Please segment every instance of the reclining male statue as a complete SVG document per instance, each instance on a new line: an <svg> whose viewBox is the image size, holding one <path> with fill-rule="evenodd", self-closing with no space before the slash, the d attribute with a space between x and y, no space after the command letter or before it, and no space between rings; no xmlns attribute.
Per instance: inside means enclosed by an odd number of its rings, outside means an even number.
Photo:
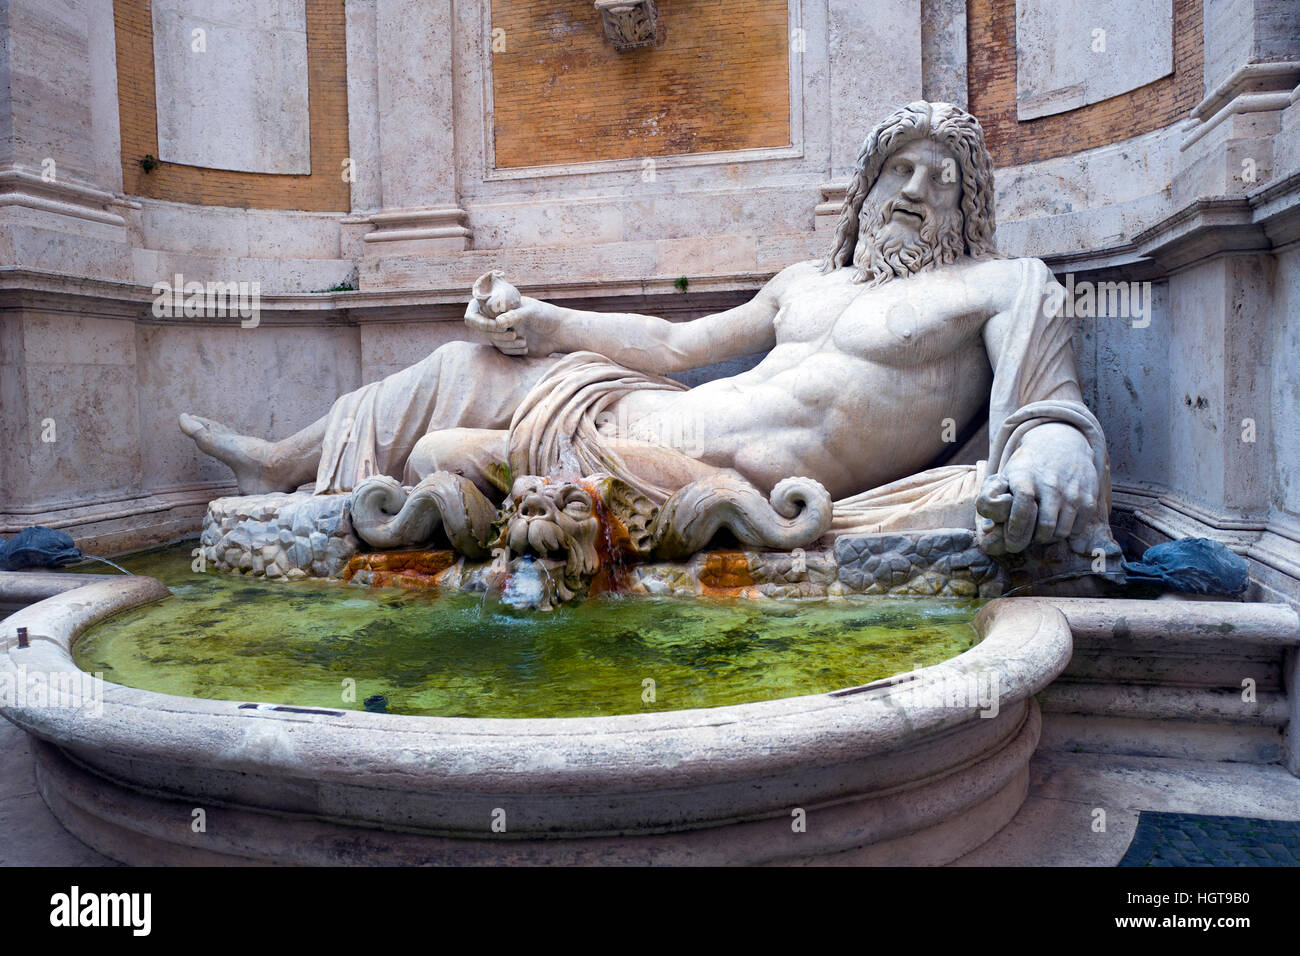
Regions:
<svg viewBox="0 0 1300 956"><path fill-rule="evenodd" d="M993 554L1064 539L1077 555L1116 550L1108 532L1109 484L1104 437L1082 400L1067 321L1059 308L1063 291L1041 260L1001 258L995 248L992 163L977 119L951 104L916 102L894 112L871 131L859 155L828 260L795 263L777 274L745 305L687 322L568 309L526 297L500 316L473 299L465 320L492 343L451 342L412 367L340 397L325 416L292 437L273 442L238 435L213 421L182 414L180 427L205 451L232 466L243 494L291 490L314 477L316 494L349 491L369 475L388 475L411 484L440 469L463 475L498 501L511 474L613 473L659 504L688 483L714 475L739 476L765 494L790 475L816 479L834 499L832 533L981 527L981 546ZM767 355L749 371L688 388L662 376L760 352Z"/></svg>

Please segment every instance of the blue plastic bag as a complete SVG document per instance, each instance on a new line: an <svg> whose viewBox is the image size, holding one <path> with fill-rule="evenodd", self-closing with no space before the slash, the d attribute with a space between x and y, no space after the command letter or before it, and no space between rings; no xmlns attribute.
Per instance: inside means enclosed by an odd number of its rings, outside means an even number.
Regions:
<svg viewBox="0 0 1300 956"><path fill-rule="evenodd" d="M81 560L85 557L76 546L73 538L66 534L43 526L33 526L24 529L12 538L0 543L0 571L15 571L32 568L55 568Z"/></svg>
<svg viewBox="0 0 1300 956"><path fill-rule="evenodd" d="M1174 590L1205 595L1241 595L1249 585L1249 567L1247 561L1219 542L1205 538L1187 538L1168 542L1148 548L1139 562L1124 562L1122 566L1128 581L1158 583Z"/></svg>

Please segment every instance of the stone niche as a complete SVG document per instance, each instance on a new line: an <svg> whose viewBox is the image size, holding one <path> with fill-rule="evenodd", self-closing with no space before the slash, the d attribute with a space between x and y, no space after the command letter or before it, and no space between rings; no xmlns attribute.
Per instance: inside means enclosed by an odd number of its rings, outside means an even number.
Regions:
<svg viewBox="0 0 1300 956"><path fill-rule="evenodd" d="M1134 90L1173 73L1173 0L1016 0L1017 118L1022 121L1069 111Z"/></svg>
<svg viewBox="0 0 1300 956"><path fill-rule="evenodd" d="M508 40L487 64L492 103L489 143L497 170L756 149L785 148L792 144L791 15L788 0L747 0L740 6L696 0L667 4L621 2L553 4L529 0L492 0L490 25Z"/></svg>
<svg viewBox="0 0 1300 956"><path fill-rule="evenodd" d="M310 174L306 0L152 0L152 16L159 158L168 162L215 169L274 174Z"/></svg>

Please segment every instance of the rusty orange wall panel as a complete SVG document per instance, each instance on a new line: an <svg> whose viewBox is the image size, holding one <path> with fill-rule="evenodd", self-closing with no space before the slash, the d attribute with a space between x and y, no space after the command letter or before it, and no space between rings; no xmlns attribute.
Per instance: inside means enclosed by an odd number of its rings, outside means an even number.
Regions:
<svg viewBox="0 0 1300 956"><path fill-rule="evenodd" d="M659 0L660 45L618 53L604 36L600 16L590 0L491 0L492 30L505 44L505 50L491 55L495 165L504 168L783 146L790 144L789 50L790 34L787 0Z"/></svg>

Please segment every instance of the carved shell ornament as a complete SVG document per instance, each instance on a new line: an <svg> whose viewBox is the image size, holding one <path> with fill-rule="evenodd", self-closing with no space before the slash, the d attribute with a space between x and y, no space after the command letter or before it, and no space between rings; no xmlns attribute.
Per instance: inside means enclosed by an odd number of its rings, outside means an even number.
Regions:
<svg viewBox="0 0 1300 956"><path fill-rule="evenodd" d="M658 13L654 0L595 0L595 7L601 16L605 35L617 50L628 50L655 45L658 27Z"/></svg>

